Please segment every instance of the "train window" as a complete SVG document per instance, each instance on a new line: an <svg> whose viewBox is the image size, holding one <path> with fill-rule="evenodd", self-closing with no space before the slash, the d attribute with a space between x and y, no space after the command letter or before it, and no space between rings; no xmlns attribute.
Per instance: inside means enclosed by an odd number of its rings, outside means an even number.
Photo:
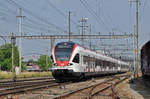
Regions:
<svg viewBox="0 0 150 99"><path fill-rule="evenodd" d="M105 65L109 67L110 66L110 62L108 60L106 63L108 65Z"/></svg>
<svg viewBox="0 0 150 99"><path fill-rule="evenodd" d="M94 58L90 57L90 62L89 60L90 64L90 68L94 67L93 66L93 59Z"/></svg>
<svg viewBox="0 0 150 99"><path fill-rule="evenodd" d="M68 61L72 53L72 49L74 48L70 47L69 48L69 44L68 46L58 45L60 46L56 46L55 50L55 54L56 60L63 61Z"/></svg>
<svg viewBox="0 0 150 99"><path fill-rule="evenodd" d="M54 62L53 57L51 54L51 58L52 62Z"/></svg>
<svg viewBox="0 0 150 99"><path fill-rule="evenodd" d="M88 57L87 56L83 56L83 63L87 65L88 63Z"/></svg>
<svg viewBox="0 0 150 99"><path fill-rule="evenodd" d="M113 64L112 62L112 67L116 67L114 62Z"/></svg>
<svg viewBox="0 0 150 99"><path fill-rule="evenodd" d="M104 60L103 62L103 67L107 66L106 65L106 62Z"/></svg>
<svg viewBox="0 0 150 99"><path fill-rule="evenodd" d="M76 54L76 55L73 60L73 62L78 63L79 63L79 54Z"/></svg>
<svg viewBox="0 0 150 99"><path fill-rule="evenodd" d="M95 66L100 66L100 64L98 63L100 63L98 59L96 59L95 64Z"/></svg>
<svg viewBox="0 0 150 99"><path fill-rule="evenodd" d="M102 60L99 60L100 67L101 66L103 66L103 64Z"/></svg>

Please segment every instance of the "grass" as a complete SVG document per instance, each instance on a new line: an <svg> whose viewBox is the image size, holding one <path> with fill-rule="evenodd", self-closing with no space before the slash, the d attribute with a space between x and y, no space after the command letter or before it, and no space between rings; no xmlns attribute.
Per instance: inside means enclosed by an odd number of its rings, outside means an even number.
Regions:
<svg viewBox="0 0 150 99"><path fill-rule="evenodd" d="M0 79L8 79L13 77L13 73L7 72L0 72Z"/></svg>
<svg viewBox="0 0 150 99"><path fill-rule="evenodd" d="M19 75L16 75L17 78L24 78L37 77L48 77L52 76L51 73L52 72L23 72ZM0 72L0 79L12 79L13 78L15 74L14 74L10 72Z"/></svg>

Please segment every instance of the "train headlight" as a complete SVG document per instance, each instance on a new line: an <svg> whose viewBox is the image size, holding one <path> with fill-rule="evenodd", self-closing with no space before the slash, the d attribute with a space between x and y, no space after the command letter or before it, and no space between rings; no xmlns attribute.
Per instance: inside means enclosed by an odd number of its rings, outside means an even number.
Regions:
<svg viewBox="0 0 150 99"><path fill-rule="evenodd" d="M68 63L68 66L74 65L72 63Z"/></svg>
<svg viewBox="0 0 150 99"><path fill-rule="evenodd" d="M55 63L52 65L57 66L57 64Z"/></svg>

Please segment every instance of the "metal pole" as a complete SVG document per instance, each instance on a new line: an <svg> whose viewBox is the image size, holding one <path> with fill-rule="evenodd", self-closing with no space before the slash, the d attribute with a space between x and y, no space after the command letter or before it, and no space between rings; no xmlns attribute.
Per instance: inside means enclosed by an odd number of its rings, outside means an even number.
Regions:
<svg viewBox="0 0 150 99"><path fill-rule="evenodd" d="M71 28L70 24L71 26L70 21L71 12L69 10L69 20L68 18L69 26L69 42L70 40L71 32Z"/></svg>
<svg viewBox="0 0 150 99"><path fill-rule="evenodd" d="M133 54L134 58L133 60L134 70L134 75L136 75L135 69L136 67L136 52L134 50L134 56ZM136 46L136 40L135 42L136 38L137 37L133 37L133 48L137 47ZM136 25L134 25L134 34L136 34Z"/></svg>
<svg viewBox="0 0 150 99"><path fill-rule="evenodd" d="M22 58L22 38L20 37L19 41L19 72L21 72ZM22 36L22 18L26 16L22 16L22 8L20 8L19 11L20 15L16 17L20 18L19 19L19 32L20 36L21 36Z"/></svg>
<svg viewBox="0 0 150 99"><path fill-rule="evenodd" d="M86 29L85 25L86 19L84 17L83 22L83 37L85 34L85 29Z"/></svg>
<svg viewBox="0 0 150 99"><path fill-rule="evenodd" d="M12 34L11 40L12 46L12 64L11 71L14 72L14 52L15 40L15 36L13 32Z"/></svg>
<svg viewBox="0 0 150 99"><path fill-rule="evenodd" d="M82 27L81 25L82 29L82 46L84 46L84 45L83 41L84 43L83 39L84 31L84 26L83 22L84 18L82 17L81 23L82 21Z"/></svg>
<svg viewBox="0 0 150 99"><path fill-rule="evenodd" d="M54 46L55 39L53 38L51 38L51 53L52 55L52 51Z"/></svg>
<svg viewBox="0 0 150 99"><path fill-rule="evenodd" d="M21 37L19 43L20 41L20 48L18 49L20 49L19 62L19 69L21 73L21 67L22 63L21 60L22 62L21 56L22 58L22 39ZM21 26L22 22L22 18L20 17L19 30L20 36L22 36L22 29L21 31L22 27ZM20 7L20 16L22 16L22 9Z"/></svg>
<svg viewBox="0 0 150 99"><path fill-rule="evenodd" d="M91 36L91 24L90 25L90 29L89 32ZM91 48L91 37L90 38L90 50Z"/></svg>
<svg viewBox="0 0 150 99"><path fill-rule="evenodd" d="M134 76L138 77L138 72L139 63L138 59L139 61L138 56L138 12L139 0L136 0L136 51L135 49L136 55L136 75Z"/></svg>
<svg viewBox="0 0 150 99"><path fill-rule="evenodd" d="M46 52L47 52L46 59L46 65L48 68L48 49L47 47Z"/></svg>
<svg viewBox="0 0 150 99"><path fill-rule="evenodd" d="M82 27L82 36L81 40L82 42L82 46L84 46L84 39L85 31L86 27L89 27L87 26L86 25L87 19L89 18L82 17L81 21L79 21L83 23L82 24L80 27Z"/></svg>

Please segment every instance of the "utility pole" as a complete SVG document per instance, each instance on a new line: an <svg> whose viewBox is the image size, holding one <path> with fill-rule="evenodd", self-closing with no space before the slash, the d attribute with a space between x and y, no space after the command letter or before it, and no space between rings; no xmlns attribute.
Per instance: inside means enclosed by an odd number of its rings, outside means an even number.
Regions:
<svg viewBox="0 0 150 99"><path fill-rule="evenodd" d="M91 25L90 23L89 30L90 36L91 34ZM90 50L92 45L91 44L91 36L90 39Z"/></svg>
<svg viewBox="0 0 150 99"><path fill-rule="evenodd" d="M21 69L22 59L22 38L20 38L19 41L19 70L21 73ZM19 33L21 37L22 35L22 18L26 16L22 16L22 8L19 9L19 14L21 15L17 16L19 19Z"/></svg>
<svg viewBox="0 0 150 99"><path fill-rule="evenodd" d="M69 25L69 42L70 40L71 32L71 28L70 24L71 26L70 22L71 12L69 10L69 15L68 19Z"/></svg>
<svg viewBox="0 0 150 99"><path fill-rule="evenodd" d="M46 65L48 68L48 47L46 50L47 55L46 56Z"/></svg>
<svg viewBox="0 0 150 99"><path fill-rule="evenodd" d="M135 77L138 77L138 73L139 65L139 60L138 55L139 57L138 51L139 53L138 48L138 14L139 4L139 0L136 0L136 51L135 49L136 55L136 64L135 73Z"/></svg>
<svg viewBox="0 0 150 99"><path fill-rule="evenodd" d="M15 36L13 32L12 34L11 40L12 48L12 64L11 71L14 72L14 53L15 41Z"/></svg>
<svg viewBox="0 0 150 99"><path fill-rule="evenodd" d="M134 59L133 59L133 64L134 64L134 77L136 78L136 69L135 68L136 68L136 55L137 53L134 51ZM133 37L134 40L133 40L133 48L135 48L136 47L136 37ZM136 35L136 25L134 25L134 33ZM134 49L135 50L135 49Z"/></svg>
<svg viewBox="0 0 150 99"><path fill-rule="evenodd" d="M84 46L84 42L83 38L84 32L84 19L83 17L81 21L82 23L82 41L81 39L82 43L82 46Z"/></svg>
<svg viewBox="0 0 150 99"><path fill-rule="evenodd" d="M51 38L51 55L53 50L53 49L55 41L55 38Z"/></svg>
<svg viewBox="0 0 150 99"><path fill-rule="evenodd" d="M136 36L135 34L136 42L136 46L135 51L136 57L135 55L136 59L136 64L134 73L134 77L137 78L138 76L139 62L139 58L138 55L139 57L138 51L139 53L138 46L138 35L139 33L138 32L139 28L138 30L139 25L138 27L139 15L138 17L139 11L139 2L140 4L139 0L134 0L136 1L129 1L132 2L136 2Z"/></svg>

